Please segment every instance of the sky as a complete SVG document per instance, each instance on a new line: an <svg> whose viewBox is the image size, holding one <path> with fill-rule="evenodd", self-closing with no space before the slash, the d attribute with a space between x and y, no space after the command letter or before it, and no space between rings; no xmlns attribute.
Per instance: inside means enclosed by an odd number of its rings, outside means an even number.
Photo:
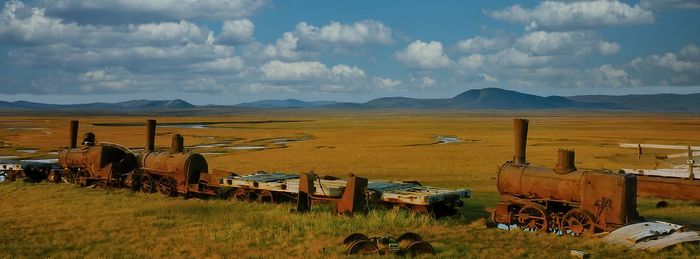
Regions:
<svg viewBox="0 0 700 259"><path fill-rule="evenodd" d="M448 98L471 89L496 87L545 96L552 95L682 93L700 93L700 0L578 1L438 1L242 0L56 0L16 1L2 1L0 16L0 101L24 100L51 103L115 102L138 99L181 99L196 104L231 104L266 99L328 100L362 102L380 97L399 96L422 98Z"/></svg>

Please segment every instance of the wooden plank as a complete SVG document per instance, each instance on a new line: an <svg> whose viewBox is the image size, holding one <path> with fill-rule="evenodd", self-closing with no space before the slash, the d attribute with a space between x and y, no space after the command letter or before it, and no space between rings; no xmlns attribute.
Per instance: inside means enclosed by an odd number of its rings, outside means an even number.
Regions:
<svg viewBox="0 0 700 259"><path fill-rule="evenodd" d="M667 177L676 178L689 179L689 171L686 169L622 169L625 173L630 174L640 175L653 176ZM694 173L694 179L700 179L700 172L696 172L698 173Z"/></svg>
<svg viewBox="0 0 700 259"><path fill-rule="evenodd" d="M674 145L652 144L636 144L624 143L620 143L619 146L623 148L639 148L640 146L643 148L667 149L685 150L689 150L688 149L689 146L678 145ZM700 151L700 146L690 146L690 148L694 151Z"/></svg>

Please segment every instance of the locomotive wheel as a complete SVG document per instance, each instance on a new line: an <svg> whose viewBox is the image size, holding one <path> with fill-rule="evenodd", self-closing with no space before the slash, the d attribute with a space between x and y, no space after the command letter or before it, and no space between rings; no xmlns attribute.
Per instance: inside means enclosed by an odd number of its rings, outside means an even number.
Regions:
<svg viewBox="0 0 700 259"><path fill-rule="evenodd" d="M262 190L255 194L257 194L257 202L264 203L273 203L274 201L273 193L271 191L267 190Z"/></svg>
<svg viewBox="0 0 700 259"><path fill-rule="evenodd" d="M176 182L174 178L168 177L163 177L158 180L157 186L156 184L157 189L160 193L165 195L168 196L174 196L175 192L175 186Z"/></svg>
<svg viewBox="0 0 700 259"><path fill-rule="evenodd" d="M155 187L155 183L153 178L149 175L142 175L140 179L140 190L145 193L151 193L154 191Z"/></svg>
<svg viewBox="0 0 700 259"><path fill-rule="evenodd" d="M424 241L416 241L406 247L406 252L412 256L414 257L420 255L435 255L436 253L433 247L428 243Z"/></svg>
<svg viewBox="0 0 700 259"><path fill-rule="evenodd" d="M347 255L354 255L358 254L360 255L369 254L373 254L378 252L379 248L376 243L371 241L372 240L358 240L360 241L353 242L350 246L347 252Z"/></svg>
<svg viewBox="0 0 700 259"><path fill-rule="evenodd" d="M407 248L414 243L424 240L417 234L412 232L407 232L397 237L396 241L399 245L400 248L405 249Z"/></svg>
<svg viewBox="0 0 700 259"><path fill-rule="evenodd" d="M347 246L349 246L356 242L360 240L369 240L371 239L364 234L360 233L353 233L347 236L346 236L342 243Z"/></svg>
<svg viewBox="0 0 700 259"><path fill-rule="evenodd" d="M235 191L229 196L229 200L244 201L249 201L250 197L245 189L240 188Z"/></svg>
<svg viewBox="0 0 700 259"><path fill-rule="evenodd" d="M518 215L518 225L521 229L529 231L533 231L546 232L548 229L548 221L546 209L544 206L534 203L530 203L521 208Z"/></svg>
<svg viewBox="0 0 700 259"><path fill-rule="evenodd" d="M562 219L561 228L563 232L574 236L587 235L594 233L594 221L592 215L586 211L576 208L567 212Z"/></svg>
<svg viewBox="0 0 700 259"><path fill-rule="evenodd" d="M59 174L56 170L52 170L49 174L47 181L53 183L59 183L61 178L60 173Z"/></svg>

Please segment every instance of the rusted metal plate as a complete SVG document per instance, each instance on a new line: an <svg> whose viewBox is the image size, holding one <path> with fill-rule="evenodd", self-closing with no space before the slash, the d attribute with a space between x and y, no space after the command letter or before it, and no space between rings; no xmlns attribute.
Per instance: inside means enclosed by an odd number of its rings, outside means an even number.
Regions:
<svg viewBox="0 0 700 259"><path fill-rule="evenodd" d="M601 239L607 243L623 245L633 249L640 250L656 251L664 249L668 247L687 242L700 242L700 233L695 231L685 231L683 226L666 222L658 221L646 222L629 225L618 229L610 233Z"/></svg>

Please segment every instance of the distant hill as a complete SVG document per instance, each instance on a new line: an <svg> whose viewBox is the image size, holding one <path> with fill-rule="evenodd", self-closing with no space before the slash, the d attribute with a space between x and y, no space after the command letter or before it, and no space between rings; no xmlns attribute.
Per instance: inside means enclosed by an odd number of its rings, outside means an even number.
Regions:
<svg viewBox="0 0 700 259"><path fill-rule="evenodd" d="M7 109L45 110L140 110L163 109L183 109L194 108L195 106L187 102L180 99L173 100L136 100L114 103L102 103L70 104L48 104L23 101L8 102L4 101L0 101L0 107Z"/></svg>
<svg viewBox="0 0 700 259"><path fill-rule="evenodd" d="M682 95L680 94L664 94L634 95L611 96L603 95L587 95L567 97L570 99L579 102L591 104L608 103L612 103L620 107L625 109L645 111L665 111L688 112L700 112L700 93Z"/></svg>
<svg viewBox="0 0 700 259"><path fill-rule="evenodd" d="M277 100L264 100L233 105L215 105L195 106L181 99L169 100L136 100L114 103L60 104L48 104L23 101L8 102L0 100L0 108L7 113L18 110L33 113L40 113L48 109L56 113L109 114L146 114L161 113L186 115L207 114L221 114L259 109L287 109L291 108L304 109L449 109L470 110L539 110L556 109L589 110L642 111L659 112L700 112L700 93L683 95L675 94L626 95L622 96L588 95L566 97L558 96L549 96L545 97L497 88L486 88L469 90L451 98L427 99L400 97L388 97L375 99L364 103L325 101L307 102L295 99Z"/></svg>
<svg viewBox="0 0 700 259"><path fill-rule="evenodd" d="M337 102L329 101L305 102L300 100L293 99L279 100L271 100L267 99L269 100L264 100L246 103L240 103L235 106L254 108L311 108L315 107L328 106L332 105L337 104Z"/></svg>

